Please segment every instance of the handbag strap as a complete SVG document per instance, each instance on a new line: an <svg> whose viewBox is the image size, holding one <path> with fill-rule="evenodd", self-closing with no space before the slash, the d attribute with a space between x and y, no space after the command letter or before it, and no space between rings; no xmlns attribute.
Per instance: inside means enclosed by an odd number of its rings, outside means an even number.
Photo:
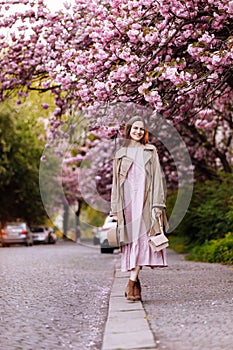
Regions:
<svg viewBox="0 0 233 350"><path fill-rule="evenodd" d="M152 220L151 227L149 232L149 236L151 236L150 232L151 232L155 223L155 219L156 220L159 222L159 226L160 228L161 234L164 234L163 224L161 218L161 214L159 217Z"/></svg>
<svg viewBox="0 0 233 350"><path fill-rule="evenodd" d="M161 219L161 214L158 219L160 228L162 234L164 234L164 232L163 223Z"/></svg>

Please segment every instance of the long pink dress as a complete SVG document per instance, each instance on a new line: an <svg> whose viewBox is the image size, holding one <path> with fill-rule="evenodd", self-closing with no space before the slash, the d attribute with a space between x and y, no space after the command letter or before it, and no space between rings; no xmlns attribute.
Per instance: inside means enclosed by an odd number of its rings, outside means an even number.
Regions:
<svg viewBox="0 0 233 350"><path fill-rule="evenodd" d="M152 268L157 267L163 267L167 266L166 253L166 249L156 253L151 250L148 243L148 239L145 224L143 220L142 214L144 198L145 182L145 174L143 154L143 145L139 144L136 146L127 148L127 157L133 159L134 161L128 172L126 180L124 184L124 211L128 236L130 241L130 243L121 247L121 270L124 272L129 271L137 266L148 266Z"/></svg>

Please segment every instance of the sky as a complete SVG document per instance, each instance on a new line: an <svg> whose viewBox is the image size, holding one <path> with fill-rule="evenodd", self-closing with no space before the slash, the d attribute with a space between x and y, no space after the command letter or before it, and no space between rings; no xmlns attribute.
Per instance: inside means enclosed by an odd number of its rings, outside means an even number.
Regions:
<svg viewBox="0 0 233 350"><path fill-rule="evenodd" d="M62 8L63 8L63 4L66 2L67 3L75 3L75 0L44 0L45 3L47 3L47 5L50 11L53 12ZM6 16L8 16L16 12L16 11L20 12L29 8L30 8L30 5L29 5L22 7L22 4L18 3L20 4L14 4L14 6L13 6L5 12ZM0 31L0 33L8 34L9 28L1 28ZM4 14L4 7L2 10ZM13 29L14 31L14 26Z"/></svg>
<svg viewBox="0 0 233 350"><path fill-rule="evenodd" d="M63 7L63 3L65 2L69 3L73 3L76 1L74 0L45 0L45 1L48 5L49 9L53 11L59 9Z"/></svg>
<svg viewBox="0 0 233 350"><path fill-rule="evenodd" d="M60 9L62 8L64 3L75 3L75 0L44 0L45 4L46 2L48 6L51 11L55 11ZM27 7L22 7L23 6L19 3L17 6L15 3L13 7L12 5L12 9L7 10L6 14L11 13L12 13L16 11L21 11L22 9L26 9L28 6L30 9L30 6L28 4ZM4 7L3 10L4 12Z"/></svg>

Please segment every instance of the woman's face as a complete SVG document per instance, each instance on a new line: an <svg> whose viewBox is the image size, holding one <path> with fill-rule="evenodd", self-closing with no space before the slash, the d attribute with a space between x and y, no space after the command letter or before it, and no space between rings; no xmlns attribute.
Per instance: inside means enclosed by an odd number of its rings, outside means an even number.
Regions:
<svg viewBox="0 0 233 350"><path fill-rule="evenodd" d="M134 141L138 141L139 142L143 137L145 132L144 125L142 121L137 121L133 123L130 131L130 138L134 140Z"/></svg>

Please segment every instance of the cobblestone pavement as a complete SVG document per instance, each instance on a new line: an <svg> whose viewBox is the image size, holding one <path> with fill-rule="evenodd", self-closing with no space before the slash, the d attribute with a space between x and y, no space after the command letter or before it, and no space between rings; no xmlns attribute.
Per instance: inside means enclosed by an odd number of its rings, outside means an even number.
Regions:
<svg viewBox="0 0 233 350"><path fill-rule="evenodd" d="M113 274L114 266L120 263L120 254L99 254L99 247L90 247L67 243L59 243L55 246L16 247L0 249L0 348L4 350L55 350L59 349L96 350L101 349L104 329L107 316L109 296L113 280ZM227 350L232 348L233 338L232 332L233 276L232 267L215 264L198 263L185 261L183 255L178 255L168 249L169 268L151 270L145 267L141 272L140 277L143 290L143 304L150 327L157 341L157 350Z"/></svg>
<svg viewBox="0 0 233 350"><path fill-rule="evenodd" d="M17 246L8 248L0 248L0 349L5 350L53 350L60 349L95 350L101 348L104 327L107 316L109 295L113 279L115 259L120 258L116 255L100 254L99 249L89 248L72 243L64 242L53 245L26 247Z"/></svg>
<svg viewBox="0 0 233 350"><path fill-rule="evenodd" d="M227 350L232 349L233 339L232 327L233 315L233 271L232 267L218 264L211 264L191 262L185 261L183 255L178 255L168 249L168 259L169 267L162 269L155 269L145 268L141 271L141 275L140 279L142 283L143 293L143 305L145 309L150 326L157 340L158 348L170 350Z"/></svg>

